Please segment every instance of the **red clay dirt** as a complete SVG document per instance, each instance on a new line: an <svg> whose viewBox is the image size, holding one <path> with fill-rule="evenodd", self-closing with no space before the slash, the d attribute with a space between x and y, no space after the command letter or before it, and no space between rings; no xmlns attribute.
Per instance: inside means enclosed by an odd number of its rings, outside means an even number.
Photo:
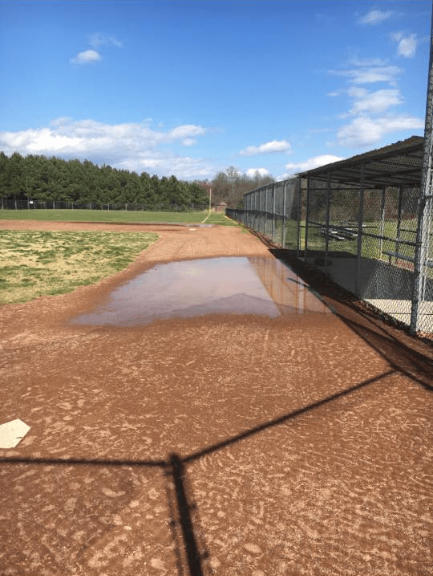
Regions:
<svg viewBox="0 0 433 576"><path fill-rule="evenodd" d="M346 303L332 300L339 315L295 315L274 319L251 316L213 316L157 321L147 326L128 328L92 327L68 324L70 318L91 308L115 286L158 262L217 256L272 256L258 239L238 228L189 228L162 226L3 222L2 228L61 230L155 230L161 237L126 270L91 287L81 287L72 293L0 308L1 354L0 423L21 417L32 429L15 450L0 450L0 572L1 576L185 575L272 576L276 575L433 576L433 393L431 348L354 309Z"/></svg>

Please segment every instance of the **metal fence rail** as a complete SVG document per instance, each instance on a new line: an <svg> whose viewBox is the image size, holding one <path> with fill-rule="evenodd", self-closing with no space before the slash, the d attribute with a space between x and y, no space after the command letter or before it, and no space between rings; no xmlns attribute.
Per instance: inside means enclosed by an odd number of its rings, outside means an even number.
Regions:
<svg viewBox="0 0 433 576"><path fill-rule="evenodd" d="M244 196L243 210L227 210L227 215L261 234L299 258L323 271L336 283L392 318L410 326L414 306L415 280L417 272L420 279L420 298L416 310L416 326L418 332L433 333L433 207L431 202L426 206L419 187L403 186L368 189L361 185L351 186L309 177L292 179L274 183L250 192ZM417 233L421 210L427 211L428 229L421 239ZM421 240L425 256L416 271L415 255Z"/></svg>

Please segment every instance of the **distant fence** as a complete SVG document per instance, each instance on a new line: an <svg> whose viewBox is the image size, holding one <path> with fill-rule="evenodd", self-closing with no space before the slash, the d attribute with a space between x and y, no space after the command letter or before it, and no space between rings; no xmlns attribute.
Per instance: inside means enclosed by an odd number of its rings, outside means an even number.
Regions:
<svg viewBox="0 0 433 576"><path fill-rule="evenodd" d="M45 201L9 198L0 198L0 209L15 210L19 210L26 209L30 210L39 209L61 209L72 210L77 209L113 211L171 211L179 212L184 211L201 211L208 208L208 204L193 204L188 206L160 204L162 205L151 205L143 203L119 203L113 202L109 203L91 202L65 201L49 200Z"/></svg>
<svg viewBox="0 0 433 576"><path fill-rule="evenodd" d="M423 240L425 257L418 270L415 269L415 249L420 241L417 234L420 208L420 188L400 187L367 190L335 184L330 185L322 180L293 178L253 190L244 196L244 206L242 210L227 209L227 215L266 237L304 261L323 271L339 285L384 313L405 324L410 324L412 308L414 304L414 279L417 273L421 279L421 300L416 303L417 327L420 332L433 333L433 230L432 217Z"/></svg>

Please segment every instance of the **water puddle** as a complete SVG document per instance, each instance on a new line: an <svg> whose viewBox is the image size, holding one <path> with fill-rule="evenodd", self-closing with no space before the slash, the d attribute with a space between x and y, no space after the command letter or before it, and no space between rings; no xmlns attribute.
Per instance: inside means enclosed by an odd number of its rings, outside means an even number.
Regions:
<svg viewBox="0 0 433 576"><path fill-rule="evenodd" d="M329 313L328 308L312 293L295 273L275 258L267 257L224 257L159 264L112 291L106 300L89 313L73 318L72 323L96 325L132 326L146 324L154 320L178 317L190 317L211 314L251 314L272 317L313 312L318 313Z"/></svg>

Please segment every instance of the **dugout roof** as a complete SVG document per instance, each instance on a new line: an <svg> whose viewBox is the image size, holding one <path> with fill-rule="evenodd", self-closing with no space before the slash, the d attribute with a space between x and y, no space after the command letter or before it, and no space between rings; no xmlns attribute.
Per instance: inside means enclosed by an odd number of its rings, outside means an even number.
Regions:
<svg viewBox="0 0 433 576"><path fill-rule="evenodd" d="M361 181L362 167L364 171L364 187L369 188L382 188L386 186L420 186L423 158L424 138L419 136L413 136L405 140L343 160L297 174L302 178L312 178L322 180L327 180L329 175L331 181L352 186L360 186Z"/></svg>

